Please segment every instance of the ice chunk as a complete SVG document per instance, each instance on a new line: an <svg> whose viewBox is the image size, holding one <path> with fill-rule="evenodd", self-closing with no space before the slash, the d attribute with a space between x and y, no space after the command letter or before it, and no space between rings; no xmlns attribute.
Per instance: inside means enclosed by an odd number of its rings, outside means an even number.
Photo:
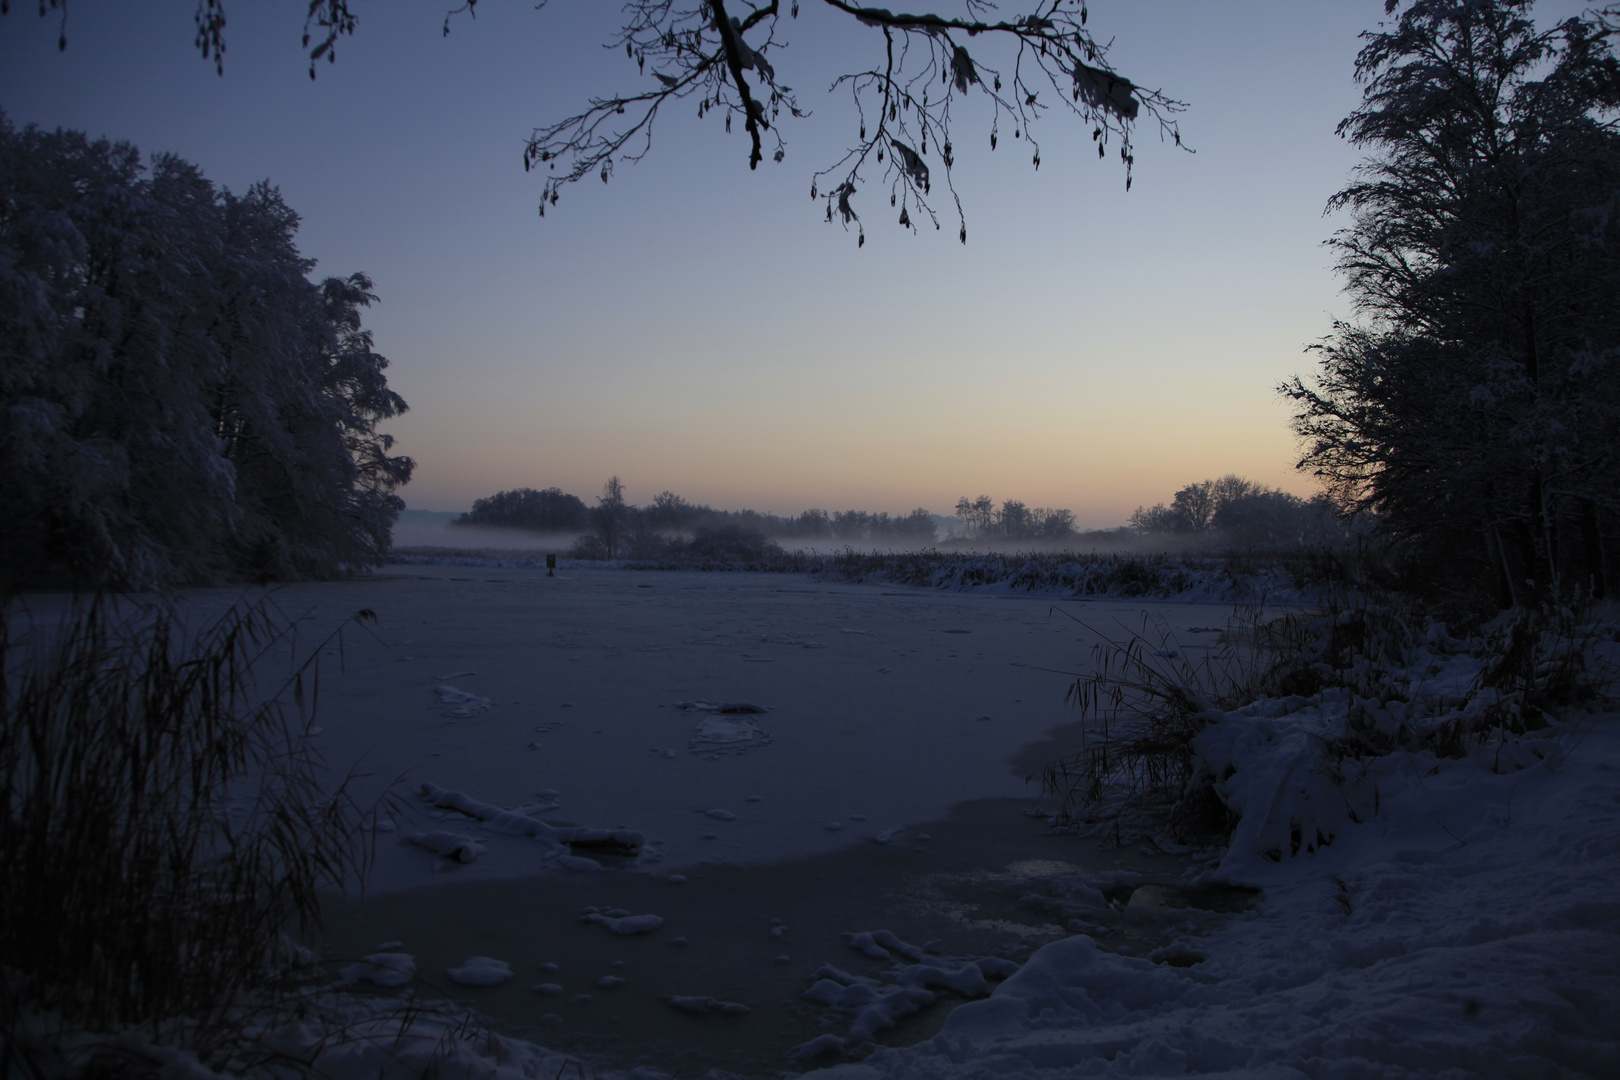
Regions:
<svg viewBox="0 0 1620 1080"><path fill-rule="evenodd" d="M877 1032L897 1025L899 1020L933 1003L935 996L927 990L907 987L894 989L880 1000L868 1006L858 1014L848 1036L851 1041L864 1041L872 1039Z"/></svg>
<svg viewBox="0 0 1620 1080"><path fill-rule="evenodd" d="M977 998L989 994L990 988L983 971L975 964L969 963L953 969L933 964L915 964L902 969L898 978L903 985L927 989L942 986L968 998Z"/></svg>
<svg viewBox="0 0 1620 1080"><path fill-rule="evenodd" d="M761 746L770 740L770 736L753 721L741 716L716 716L706 718L699 723L692 740L693 745L705 744L735 746L752 744Z"/></svg>
<svg viewBox="0 0 1620 1080"><path fill-rule="evenodd" d="M642 848L645 839L641 833L623 829L599 829L584 827L554 827L534 818L473 799L463 793L445 789L431 783L422 783L421 795L435 806L451 809L482 821L487 829L507 835L532 837L556 845L579 846L601 849L620 854L634 854Z"/></svg>
<svg viewBox="0 0 1620 1080"><path fill-rule="evenodd" d="M768 707L746 702L730 702L714 703L701 700L676 702L674 707L685 710L727 714L763 714L770 711Z"/></svg>
<svg viewBox="0 0 1620 1080"><path fill-rule="evenodd" d="M915 961L921 961L926 955L923 949L905 942L886 929L877 931L858 933L846 933L841 936L846 944L875 959L891 959L891 950Z"/></svg>
<svg viewBox="0 0 1620 1080"><path fill-rule="evenodd" d="M615 916L599 913L591 913L582 917L581 921L603 925L613 933L627 936L649 933L662 926L664 919L660 916L652 914Z"/></svg>
<svg viewBox="0 0 1620 1080"><path fill-rule="evenodd" d="M401 952L380 952L363 957L360 962L344 967L340 972L341 978L346 981L364 980L383 987L397 987L410 983L417 969L413 955Z"/></svg>
<svg viewBox="0 0 1620 1080"><path fill-rule="evenodd" d="M444 831L436 831L427 833L413 833L403 836L404 841L462 863L471 863L484 850L483 846L471 838Z"/></svg>
<svg viewBox="0 0 1620 1080"><path fill-rule="evenodd" d="M466 959L461 966L449 969L446 974L452 981L461 985L483 987L499 985L509 980L513 974L510 965L505 962L490 957L474 956Z"/></svg>
<svg viewBox="0 0 1620 1080"><path fill-rule="evenodd" d="M477 716L493 706L491 699L464 692L448 685L440 685L435 688L435 692L443 705L452 706L446 715L459 718L469 718Z"/></svg>
<svg viewBox="0 0 1620 1080"><path fill-rule="evenodd" d="M790 1055L791 1059L798 1062L808 1062L831 1053L841 1053L845 1048L846 1043L842 1037L831 1034L824 1034L805 1043L794 1049Z"/></svg>
<svg viewBox="0 0 1620 1080"><path fill-rule="evenodd" d="M746 1015L751 1011L748 1007L740 1003L724 1001L714 997L679 995L665 995L662 1000L673 1007L685 1011L697 1014L717 1013L722 1015L737 1016Z"/></svg>

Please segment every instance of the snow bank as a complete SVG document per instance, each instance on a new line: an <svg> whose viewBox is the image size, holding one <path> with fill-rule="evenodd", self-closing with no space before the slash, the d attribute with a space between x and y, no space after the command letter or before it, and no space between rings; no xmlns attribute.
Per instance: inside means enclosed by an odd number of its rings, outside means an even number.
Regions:
<svg viewBox="0 0 1620 1080"><path fill-rule="evenodd" d="M1491 690L1477 690L1478 660L1435 654L1380 678L1403 682L1407 703L1330 690L1311 698L1262 699L1233 712L1211 714L1196 749L1240 823L1218 867L1183 882L1189 888L1236 882L1264 889L1263 903L1199 937L1210 916L1189 911L1183 939L1151 960L1107 952L1085 934L1045 946L987 999L958 1007L935 1039L817 1074L831 1080L961 1080L1003 1077L1206 1075L1298 1077L1611 1076L1620 1048L1620 715L1573 712L1551 727L1516 735L1499 732L1463 756L1435 756L1423 732L1504 702ZM1352 726L1364 740L1382 731L1392 750L1352 758L1343 753ZM1594 645L1592 662L1613 664L1613 643ZM1164 915L1164 896L1144 900ZM1428 713L1404 705L1432 702Z"/></svg>

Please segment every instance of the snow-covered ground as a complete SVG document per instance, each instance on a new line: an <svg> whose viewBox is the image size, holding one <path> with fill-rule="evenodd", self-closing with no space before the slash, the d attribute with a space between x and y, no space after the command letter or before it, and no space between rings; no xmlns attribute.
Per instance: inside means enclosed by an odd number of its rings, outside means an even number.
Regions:
<svg viewBox="0 0 1620 1080"><path fill-rule="evenodd" d="M1506 772L1494 751L1449 761L1402 753L1380 762L1378 809L1368 822L1349 825L1325 848L1277 864L1237 845L1221 865L1222 876L1263 887L1264 903L1203 937L1190 933L1183 945L1206 959L1185 969L1113 954L1083 934L1046 946L989 998L955 1010L936 1039L904 1051L884 1051L826 1074L831 1079L1197 1075L1288 1077L1606 1077L1620 1062L1620 717L1605 714L1570 723Z"/></svg>
<svg viewBox="0 0 1620 1080"><path fill-rule="evenodd" d="M322 677L317 743L334 766L362 759L374 785L401 775L407 798L381 834L369 899L332 907L332 956L354 962L326 1004L353 1025L316 1063L324 1075L505 1077L774 1075L825 1066L828 1080L1175 1075L1283 1077L1607 1077L1620 1054L1620 717L1596 710L1457 759L1404 750L1346 766L1323 752L1352 706L1393 731L1413 716L1335 695L1268 701L1212 719L1199 747L1243 820L1228 850L1187 853L1170 844L1108 848L1027 817L1026 772L1067 744L1063 686L1101 634L1121 638L1150 616L1176 632L1184 656L1212 647L1228 612L1212 603L1060 601L1023 595L844 584L785 575L539 571L411 566L357 582L286 587L275 600L312 642L359 607L378 613L374 630L352 629ZM1478 670L1471 658L1435 654L1406 688L1412 699L1459 707ZM398 993L459 1003L399 1042ZM501 1036L457 1024L462 1006L492 1017ZM230 599L216 591L187 597L199 617ZM311 1046L313 1027L276 1034L278 1046Z"/></svg>

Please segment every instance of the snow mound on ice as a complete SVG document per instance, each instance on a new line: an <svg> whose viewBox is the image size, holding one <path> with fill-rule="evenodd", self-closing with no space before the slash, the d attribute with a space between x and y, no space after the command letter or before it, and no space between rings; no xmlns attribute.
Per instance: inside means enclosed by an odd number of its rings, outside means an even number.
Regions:
<svg viewBox="0 0 1620 1080"><path fill-rule="evenodd" d="M664 919L660 916L653 914L615 916L603 913L592 912L583 916L580 921L604 926L613 933L626 936L650 933L663 925Z"/></svg>
<svg viewBox="0 0 1620 1080"><path fill-rule="evenodd" d="M744 717L714 716L705 719L697 725L692 741L699 744L736 745L740 744L763 745L770 740L770 736L753 721Z"/></svg>
<svg viewBox="0 0 1620 1080"><path fill-rule="evenodd" d="M458 718L469 718L474 717L490 709L493 703L490 699L461 691L449 685L439 685L434 689L442 704L452 706L445 715Z"/></svg>
<svg viewBox="0 0 1620 1080"><path fill-rule="evenodd" d="M380 952L363 957L360 962L341 968L340 975L343 982L351 982L364 980L378 986L391 988L405 985L413 979L416 971L416 964L413 955L401 952Z"/></svg>
<svg viewBox="0 0 1620 1080"><path fill-rule="evenodd" d="M474 956L466 959L461 966L448 969L446 974L455 983L466 986L483 987L499 985L511 979L513 975L512 969L508 963L490 957Z"/></svg>

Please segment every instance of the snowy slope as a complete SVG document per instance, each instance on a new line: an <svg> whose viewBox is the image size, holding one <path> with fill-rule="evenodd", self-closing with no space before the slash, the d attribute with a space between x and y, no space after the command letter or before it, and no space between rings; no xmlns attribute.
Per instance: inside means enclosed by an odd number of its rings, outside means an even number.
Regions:
<svg viewBox="0 0 1620 1080"><path fill-rule="evenodd" d="M1376 819L1346 828L1327 848L1279 863L1236 850L1221 866L1225 875L1264 887L1265 903L1192 946L1209 959L1180 969L1104 952L1083 934L1045 947L987 1000L959 1007L929 1043L816 1074L826 1080L1177 1075L1308 1077L1614 1076L1620 1050L1620 716L1603 715L1565 726L1545 760L1505 774L1491 750L1457 762L1402 754L1388 760Z"/></svg>

